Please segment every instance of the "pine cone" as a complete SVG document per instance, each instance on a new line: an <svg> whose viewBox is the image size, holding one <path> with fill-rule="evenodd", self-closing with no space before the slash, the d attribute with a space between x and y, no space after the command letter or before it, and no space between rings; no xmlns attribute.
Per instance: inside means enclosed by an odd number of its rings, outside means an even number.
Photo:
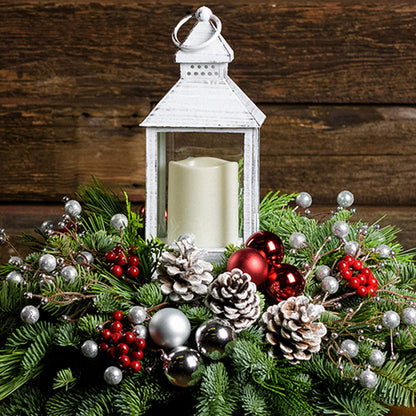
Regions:
<svg viewBox="0 0 416 416"><path fill-rule="evenodd" d="M175 253L166 251L162 253L160 260L157 279L161 285L162 294L169 295L170 300L174 302L188 302L194 299L195 295L203 295L207 293L208 285L212 282L213 278L211 272L213 268L212 264L201 259L203 251L186 241L177 241L176 244L180 253Z"/></svg>
<svg viewBox="0 0 416 416"><path fill-rule="evenodd" d="M273 345L272 356L277 357L280 350L284 357L289 360L292 364L296 364L303 360L309 360L312 353L319 351L322 337L326 335L327 330L324 324L320 322L314 322L324 311L324 306L311 304L306 296L299 296L297 297L291 297L286 300L274 305L270 306L262 316L263 326L267 328L266 337L269 343Z"/></svg>
<svg viewBox="0 0 416 416"><path fill-rule="evenodd" d="M229 321L234 327L237 332L249 327L257 320L260 314L260 297L256 294L257 287L251 280L250 275L244 273L239 269L234 269L230 272L226 272L218 276L211 284L208 289L208 294L206 298L206 304L213 312L217 317Z"/></svg>

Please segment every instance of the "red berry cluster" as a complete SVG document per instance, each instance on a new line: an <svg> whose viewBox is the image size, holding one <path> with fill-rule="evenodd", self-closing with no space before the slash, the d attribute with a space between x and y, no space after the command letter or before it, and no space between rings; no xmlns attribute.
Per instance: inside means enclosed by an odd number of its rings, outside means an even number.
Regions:
<svg viewBox="0 0 416 416"><path fill-rule="evenodd" d="M350 255L345 255L342 260L338 264L338 269L342 277L347 283L348 287L355 290L357 295L361 297L374 296L378 287L378 282L369 268L364 266L362 262Z"/></svg>
<svg viewBox="0 0 416 416"><path fill-rule="evenodd" d="M109 251L105 254L105 262L109 265L111 273L116 277L120 277L124 273L130 278L135 279L139 274L139 257L134 254L137 247L131 246L126 253L121 246L116 246L113 250Z"/></svg>
<svg viewBox="0 0 416 416"><path fill-rule="evenodd" d="M111 323L109 328L104 328L101 332L102 341L100 345L100 350L105 353L111 358L116 360L119 366L123 369L129 369L133 372L137 372L141 370L141 364L140 362L143 357L143 349L145 348L146 344L145 340L136 336L132 331L127 331L123 332L123 313L120 311L115 311L113 314L114 321Z"/></svg>

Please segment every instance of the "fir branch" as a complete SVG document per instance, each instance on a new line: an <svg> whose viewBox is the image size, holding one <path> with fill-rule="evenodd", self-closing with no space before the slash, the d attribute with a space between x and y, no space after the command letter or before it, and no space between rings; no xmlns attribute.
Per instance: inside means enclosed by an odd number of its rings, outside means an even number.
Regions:
<svg viewBox="0 0 416 416"><path fill-rule="evenodd" d="M197 327L204 323L213 317L211 310L204 306L192 306L189 304L180 305L178 309L182 311L190 321L193 329Z"/></svg>
<svg viewBox="0 0 416 416"><path fill-rule="evenodd" d="M52 388L55 389L59 389L64 388L66 392L67 391L75 386L76 382L76 377L73 376L71 368L65 368L67 369L62 369L57 372L56 376L53 381Z"/></svg>
<svg viewBox="0 0 416 416"><path fill-rule="evenodd" d="M89 314L85 315L79 319L78 323L78 329L80 336L84 339L96 339L98 334L97 325L100 325L109 320L112 314L107 314Z"/></svg>
<svg viewBox="0 0 416 416"><path fill-rule="evenodd" d="M242 388L241 393L241 397L242 407L246 415L253 416L270 416L274 413L271 410L267 401L267 395L263 389L259 389L258 387L251 384L245 384Z"/></svg>
<svg viewBox="0 0 416 416"><path fill-rule="evenodd" d="M54 342L55 345L65 347L70 346L74 347L78 347L80 341L80 337L78 333L78 329L75 322L67 322L57 327Z"/></svg>
<svg viewBox="0 0 416 416"><path fill-rule="evenodd" d="M135 298L139 305L149 308L159 304L165 301L166 297L162 293L159 285L154 282L149 282L151 283L146 283L141 286L137 291Z"/></svg>
<svg viewBox="0 0 416 416"><path fill-rule="evenodd" d="M44 408L45 398L40 389L36 386L27 383L10 395L7 401L0 405L0 414L3 416L44 416Z"/></svg>

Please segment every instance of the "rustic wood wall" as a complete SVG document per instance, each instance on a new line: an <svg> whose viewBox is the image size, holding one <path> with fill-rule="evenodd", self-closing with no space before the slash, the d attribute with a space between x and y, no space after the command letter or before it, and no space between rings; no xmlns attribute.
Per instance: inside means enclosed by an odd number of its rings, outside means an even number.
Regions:
<svg viewBox="0 0 416 416"><path fill-rule="evenodd" d="M399 239L406 248L416 247L416 1L382 0L363 1L313 0L254 1L225 0L206 3L223 22L223 35L235 51L235 60L230 65L229 74L267 116L261 131L261 193L276 189L286 193L308 191L314 198L312 213L319 215L336 207L336 194L343 189L353 191L356 200L357 218L373 221L386 214L385 222L403 229ZM143 201L145 180L145 132L138 125L154 105L178 79L179 67L174 62L175 48L170 39L171 31L181 18L202 5L191 1L155 0L64 0L43 2L38 0L0 0L0 226L12 233L30 230L46 219L59 217L63 209L60 201L63 195L73 195L79 185L88 183L94 175L112 187L123 186L133 201Z"/></svg>

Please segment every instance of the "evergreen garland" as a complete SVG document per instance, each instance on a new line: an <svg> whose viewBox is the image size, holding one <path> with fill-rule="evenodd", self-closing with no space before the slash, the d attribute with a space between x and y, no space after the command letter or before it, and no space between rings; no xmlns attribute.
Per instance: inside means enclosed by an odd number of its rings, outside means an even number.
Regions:
<svg viewBox="0 0 416 416"><path fill-rule="evenodd" d="M195 414L203 416L260 415L316 415L383 416L391 405L415 406L416 389L415 350L416 326L403 324L392 330L380 324L384 312L393 311L399 314L415 300L416 270L413 253L404 251L397 240L398 229L355 221L352 211L343 208L320 222L292 207L297 195L268 194L260 203L260 227L281 237L285 250L284 262L296 266L304 274L306 281L303 295L326 308L319 319L327 329L320 351L312 354L311 359L292 366L284 357L272 358L261 320L238 333L235 339L227 344L223 356L218 360L203 356L200 382L186 389L172 385L164 375L163 350L149 342L144 351L141 372L127 373L119 384L112 386L103 381L103 371L108 364L104 360L87 358L80 350L86 340L99 340L99 330L110 321L114 311L121 311L125 316L134 305L147 308L146 326L155 312L166 306L177 308L184 313L191 325L190 347L196 347L191 339L198 328L215 316L202 297L194 297L191 303L172 304L154 277L160 257L168 248L158 239L144 240L142 214L136 212L125 193L116 194L94 179L92 185L80 188L77 197L83 208L80 218L67 217L64 224L52 229L36 229L37 237L26 234L22 237L34 251L19 263L14 260L0 267L0 414L41 416L126 416L152 414L180 409L182 414ZM367 266L371 267L379 283L377 296L361 298L351 294L342 283L337 294L324 294L316 274L317 266L328 265L336 275L337 265L344 255L342 242L333 236L332 226L338 221L348 222L349 231L346 241L358 241ZM139 259L138 276L117 276L109 269L105 255L116 247L133 250ZM371 368L378 378L375 388L363 388L357 379L364 369L374 348L381 350L387 359L383 365ZM44 253L50 253L63 264L75 266L77 277L67 281L58 273L43 273L40 266ZM225 271L229 257L242 247L228 246L221 260L212 266L214 278ZM20 320L20 313L25 305L35 305L40 312L40 320L31 324ZM352 339L359 344L358 356L351 358L339 347L344 339ZM111 229L111 218L116 214L125 214L129 224L122 231ZM307 246L295 249L289 244L290 235L300 231L306 238ZM259 292L261 316L274 301L265 294ZM380 241L395 253L384 258L377 252ZM8 276L13 272L21 273L25 284L10 282ZM78 256L84 252L92 253L93 262L79 261Z"/></svg>

